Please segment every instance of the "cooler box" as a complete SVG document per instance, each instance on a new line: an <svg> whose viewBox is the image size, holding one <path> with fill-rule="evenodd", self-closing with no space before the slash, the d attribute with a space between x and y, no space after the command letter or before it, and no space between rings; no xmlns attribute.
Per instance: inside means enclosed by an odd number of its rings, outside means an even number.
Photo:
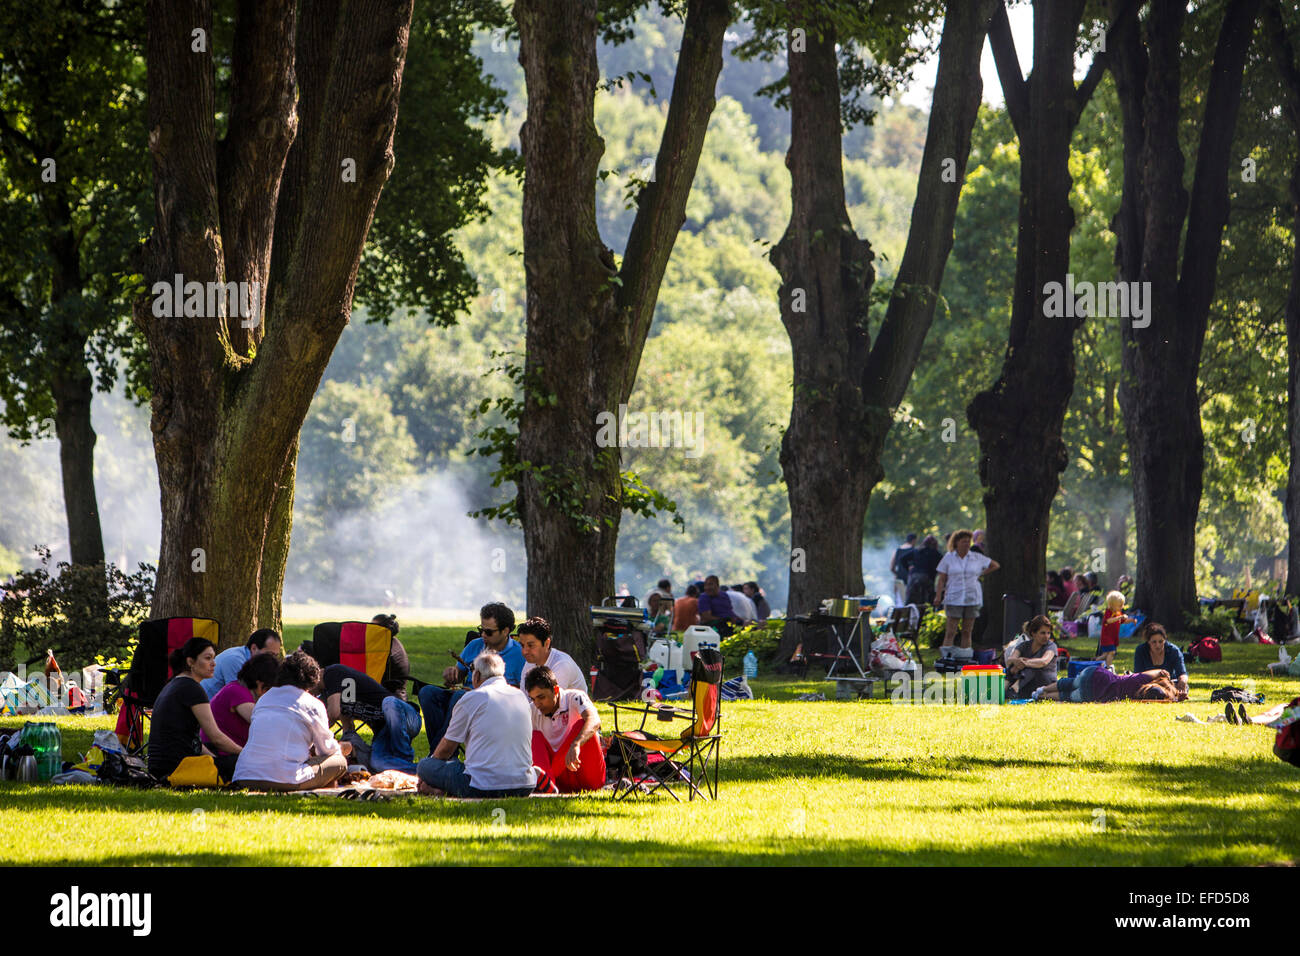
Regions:
<svg viewBox="0 0 1300 956"><path fill-rule="evenodd" d="M702 625L693 625L684 630L681 648L681 667L688 673L693 665L694 656L702 646L717 649L720 643L719 635L713 628Z"/></svg>
<svg viewBox="0 0 1300 956"><path fill-rule="evenodd" d="M1088 668L1099 666L1103 662L1096 660L1071 660L1068 665L1067 670L1067 677L1074 678Z"/></svg>
<svg viewBox="0 0 1300 956"><path fill-rule="evenodd" d="M1005 700L1005 681L1003 667L996 665L964 665L961 672L961 689L958 702L968 704L1003 704Z"/></svg>

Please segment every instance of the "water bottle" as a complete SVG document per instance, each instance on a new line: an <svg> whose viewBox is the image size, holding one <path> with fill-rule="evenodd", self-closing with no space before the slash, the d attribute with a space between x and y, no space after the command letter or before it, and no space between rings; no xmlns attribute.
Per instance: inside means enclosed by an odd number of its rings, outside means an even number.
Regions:
<svg viewBox="0 0 1300 956"><path fill-rule="evenodd" d="M61 732L57 724L52 722L36 722L27 725L23 740L31 746L35 756L40 782L48 781L62 770Z"/></svg>
<svg viewBox="0 0 1300 956"><path fill-rule="evenodd" d="M743 672L746 679L757 678L758 668L758 661L752 650L746 653L743 659Z"/></svg>

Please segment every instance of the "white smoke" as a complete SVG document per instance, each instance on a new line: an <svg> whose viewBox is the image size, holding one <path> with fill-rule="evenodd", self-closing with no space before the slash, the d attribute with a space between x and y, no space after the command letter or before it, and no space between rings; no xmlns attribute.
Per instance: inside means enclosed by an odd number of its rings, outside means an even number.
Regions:
<svg viewBox="0 0 1300 956"><path fill-rule="evenodd" d="M157 476L150 435L148 407L135 407L120 393L96 395L92 405L92 424L98 436L95 448L95 481L106 559L130 571L140 562L157 563L161 525ZM35 441L25 447L6 436L0 439L0 453L6 489L4 513L0 518L0 543L17 553L24 567L33 567L37 561L31 549L39 545L51 547L54 562L69 560L68 530L63 498L58 441L52 437Z"/></svg>
<svg viewBox="0 0 1300 956"><path fill-rule="evenodd" d="M468 475L450 468L418 475L393 488L382 505L339 516L312 540L312 551L305 554L300 544L306 532L295 530L285 584L285 603L319 600L333 603L404 606L453 611L478 608L489 600L501 600L514 607L523 608L526 579L523 537L519 529L494 527L484 520L467 517L469 512L483 503L470 500Z"/></svg>

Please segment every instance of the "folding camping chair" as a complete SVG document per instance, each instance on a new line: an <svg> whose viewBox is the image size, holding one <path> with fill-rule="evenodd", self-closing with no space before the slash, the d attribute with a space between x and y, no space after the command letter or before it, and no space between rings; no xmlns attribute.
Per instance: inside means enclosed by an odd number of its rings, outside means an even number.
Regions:
<svg viewBox="0 0 1300 956"><path fill-rule="evenodd" d="M310 653L322 668L336 664L341 664L366 674L382 685L388 672L393 640L392 631L381 623L354 622L324 622L314 626ZM416 695L427 682L409 676ZM369 720L363 716L350 714L352 720L374 729Z"/></svg>
<svg viewBox="0 0 1300 956"><path fill-rule="evenodd" d="M899 645L910 644L923 671L925 664L919 638L920 609L914 604L908 604L901 607L895 607L890 616L886 627L888 632L893 634Z"/></svg>
<svg viewBox="0 0 1300 956"><path fill-rule="evenodd" d="M169 655L192 638L204 638L219 646L219 623L213 619L186 617L174 617L145 621L138 627L138 641L129 670L124 675L121 671L107 670L103 672L106 684L119 687L115 696L122 701L115 732L130 755L142 755L146 750L145 721L162 689L174 675L168 662Z"/></svg>
<svg viewBox="0 0 1300 956"><path fill-rule="evenodd" d="M693 663L689 709L662 705L614 703L615 726L610 745L617 742L625 773L614 789L615 800L623 799L632 793L652 794L663 789L679 802L681 798L674 788L683 783L688 789L688 798L717 799L720 743L720 713L723 658L718 650L705 648L698 652ZM684 719L688 724L678 737L660 737L645 730L651 715L664 722ZM649 770L634 771L634 756L647 757L659 753L667 766L665 776L658 776ZM637 730L621 730L619 726L620 710L640 717Z"/></svg>

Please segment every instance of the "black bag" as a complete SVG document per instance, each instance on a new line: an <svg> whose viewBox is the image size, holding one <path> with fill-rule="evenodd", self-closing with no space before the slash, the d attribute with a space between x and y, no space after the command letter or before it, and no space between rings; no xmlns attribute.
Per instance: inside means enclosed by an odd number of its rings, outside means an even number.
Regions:
<svg viewBox="0 0 1300 956"><path fill-rule="evenodd" d="M1261 694L1250 694L1239 688L1232 686L1225 686L1212 691L1211 703L1229 702L1236 703L1263 704L1265 697Z"/></svg>
<svg viewBox="0 0 1300 956"><path fill-rule="evenodd" d="M643 780L648 776L664 779L672 777L675 773L670 762L661 754L632 745L628 746L628 761L625 767L622 750L617 741L612 741L606 752L607 783L616 783L623 778ZM663 739L644 732L635 730L628 732L625 736L636 739Z"/></svg>
<svg viewBox="0 0 1300 956"><path fill-rule="evenodd" d="M100 781L114 785L142 788L152 788L161 784L150 774L144 759L113 752L106 752L98 774Z"/></svg>

